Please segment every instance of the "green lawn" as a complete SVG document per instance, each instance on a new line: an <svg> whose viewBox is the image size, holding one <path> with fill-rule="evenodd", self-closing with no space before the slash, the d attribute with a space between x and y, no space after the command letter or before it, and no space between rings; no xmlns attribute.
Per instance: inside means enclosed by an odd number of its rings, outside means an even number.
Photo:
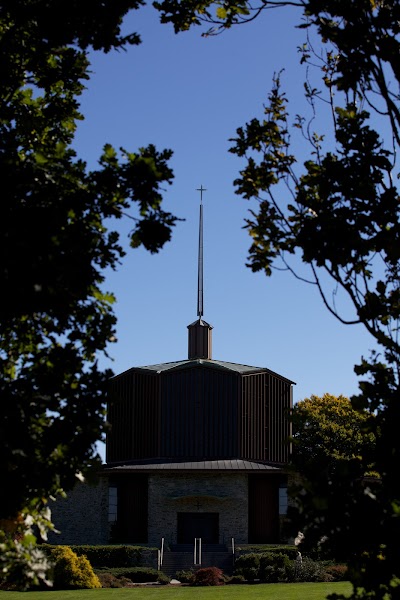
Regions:
<svg viewBox="0 0 400 600"><path fill-rule="evenodd" d="M245 600L249 598L253 600L322 600L326 598L327 594L335 592L349 594L352 586L348 583L313 583L279 584L232 585L217 587L185 587L144 587L90 590L30 592L0 592L0 600L176 600L205 600L213 598L220 600Z"/></svg>

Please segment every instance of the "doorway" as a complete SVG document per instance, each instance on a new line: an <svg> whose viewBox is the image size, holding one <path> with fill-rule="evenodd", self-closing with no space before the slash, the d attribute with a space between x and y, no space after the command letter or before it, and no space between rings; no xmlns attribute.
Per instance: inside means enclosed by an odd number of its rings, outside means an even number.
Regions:
<svg viewBox="0 0 400 600"><path fill-rule="evenodd" d="M201 538L203 543L210 544L219 544L219 513L177 513L177 544L190 544L194 542L194 538Z"/></svg>

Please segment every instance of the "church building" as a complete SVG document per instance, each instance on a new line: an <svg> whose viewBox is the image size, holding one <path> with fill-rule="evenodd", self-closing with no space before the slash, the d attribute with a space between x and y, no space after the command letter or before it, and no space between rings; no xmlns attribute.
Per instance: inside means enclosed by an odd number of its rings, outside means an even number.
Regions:
<svg viewBox="0 0 400 600"><path fill-rule="evenodd" d="M169 545L191 544L197 537L207 544L243 543L275 543L281 541L280 525L287 508L287 480L284 471L290 452L290 411L292 407L292 381L266 368L238 364L212 359L212 326L203 320L203 207L201 202L200 210L197 320L188 326L188 359L178 361L133 368L111 379L108 407L108 420L111 426L107 441L105 474L109 481L111 540L116 543L145 543L158 546L163 537Z"/></svg>
<svg viewBox="0 0 400 600"><path fill-rule="evenodd" d="M110 427L106 442L106 462L100 474L100 484L94 489L82 484L76 488L55 516L55 523L62 533L55 543L80 544L122 543L160 547L161 539L169 547L194 544L196 538L204 545L220 545L283 542L281 527L287 508L287 478L285 471L290 452L292 393L294 382L268 369L218 360L212 357L212 326L203 319L203 207L200 203L197 320L188 326L188 359L132 368L111 379L108 400L108 419Z"/></svg>
<svg viewBox="0 0 400 600"><path fill-rule="evenodd" d="M187 360L133 368L113 378L110 388L108 419L112 427L108 436L105 473L109 479L110 498L114 508L110 513L112 542L147 543L158 546L162 537L170 544L188 544L199 538L210 544L227 544L233 538L238 543L275 543L280 541L280 516L286 513L286 478L283 469L288 460L290 431L289 412L292 406L292 382L268 369L215 360L211 356L211 326L201 318L189 326L189 352Z"/></svg>

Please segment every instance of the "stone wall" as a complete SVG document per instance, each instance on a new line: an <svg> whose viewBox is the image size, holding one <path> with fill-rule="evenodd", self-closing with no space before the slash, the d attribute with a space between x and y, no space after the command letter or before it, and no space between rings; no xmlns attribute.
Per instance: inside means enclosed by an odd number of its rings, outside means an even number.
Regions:
<svg viewBox="0 0 400 600"><path fill-rule="evenodd" d="M219 543L230 543L233 536L237 543L247 543L248 537L248 480L247 475L231 473L195 474L159 474L149 476L149 543L158 547L163 536L168 544L177 544L177 512L210 512L219 513Z"/></svg>
<svg viewBox="0 0 400 600"><path fill-rule="evenodd" d="M89 544L93 545L100 544L107 544L109 540L108 511L108 478L100 477L98 483L94 485L79 482L72 491L68 492L66 500L60 497L49 505L52 512L53 522L61 534L50 533L48 542L52 544L67 544L72 545Z"/></svg>

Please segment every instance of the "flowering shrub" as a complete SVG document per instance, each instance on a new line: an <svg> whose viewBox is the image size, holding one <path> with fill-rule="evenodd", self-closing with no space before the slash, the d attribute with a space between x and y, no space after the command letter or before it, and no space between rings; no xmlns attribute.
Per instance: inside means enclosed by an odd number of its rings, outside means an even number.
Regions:
<svg viewBox="0 0 400 600"><path fill-rule="evenodd" d="M0 519L0 589L26 590L33 586L45 585L52 586L49 575L51 565L46 554L36 546L36 535L34 535L34 529L38 530L43 540L47 538L47 532L55 529L51 519L51 513L48 507L36 508L34 501L30 507L23 510L13 519Z"/></svg>

